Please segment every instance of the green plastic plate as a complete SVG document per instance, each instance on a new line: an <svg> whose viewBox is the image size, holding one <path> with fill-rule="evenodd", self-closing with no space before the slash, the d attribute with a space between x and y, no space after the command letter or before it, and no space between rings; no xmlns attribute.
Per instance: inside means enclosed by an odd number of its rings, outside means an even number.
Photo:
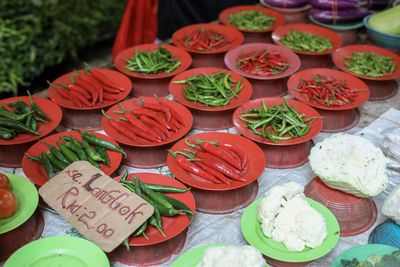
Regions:
<svg viewBox="0 0 400 267"><path fill-rule="evenodd" d="M212 247L228 246L228 244L205 244L207 245L202 245L191 249L187 251L177 258L174 262L171 267L196 267L197 265L201 260L204 254L206 249ZM266 267L270 266L266 264L265 267Z"/></svg>
<svg viewBox="0 0 400 267"><path fill-rule="evenodd" d="M321 26L337 31L344 31L357 29L363 27L364 25L362 21L361 22L357 22L344 24L328 24L320 22L316 20L310 15L309 14L309 19L314 23L320 26Z"/></svg>
<svg viewBox="0 0 400 267"><path fill-rule="evenodd" d="M87 240L82 238L67 236L55 236L37 240L26 245L16 251L5 263L4 267L84 267L109 267L110 264L106 255L99 247Z"/></svg>
<svg viewBox="0 0 400 267"><path fill-rule="evenodd" d="M369 244L365 245L361 245L353 247L345 251L336 258L332 265L332 267L342 267L341 262L342 259L349 260L353 260L351 259L355 258L360 261L365 260L370 256L377 254L382 256L388 254L389 254L396 250L400 250L398 248L386 245L378 244Z"/></svg>
<svg viewBox="0 0 400 267"><path fill-rule="evenodd" d="M284 244L280 242L277 242L269 238L264 235L257 217L257 209L260 198L247 207L241 218L241 227L242 233L249 244L253 246L266 256L280 261L289 262L305 262L317 259L327 254L332 250L333 250L339 239L340 233L340 228L337 220L330 210L318 202L311 199L307 198L308 203L320 213L325 218L327 226L328 235L324 242L317 248L306 248L300 252L295 252L287 250Z"/></svg>
<svg viewBox="0 0 400 267"><path fill-rule="evenodd" d="M11 174L6 174L9 179L11 184L12 190L17 199L17 212L13 216L4 219L0 219L0 234L8 232L16 228L22 224L29 219L37 208L39 198L37 190L35 186L27 179L23 177Z"/></svg>

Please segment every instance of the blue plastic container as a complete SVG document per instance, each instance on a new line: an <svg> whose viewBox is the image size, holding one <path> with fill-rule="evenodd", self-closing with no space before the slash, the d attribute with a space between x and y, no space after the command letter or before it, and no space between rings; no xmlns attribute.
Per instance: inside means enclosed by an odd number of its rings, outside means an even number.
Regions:
<svg viewBox="0 0 400 267"><path fill-rule="evenodd" d="M400 225L399 225L394 221L391 219L389 219L377 226L371 233L369 237L368 243L377 244L384 244L400 248Z"/></svg>
<svg viewBox="0 0 400 267"><path fill-rule="evenodd" d="M368 36L371 41L378 46L389 49L398 50L400 50L400 35L383 33L374 29L369 25L368 21L369 19L372 15L368 15L370 16L365 17L363 21L365 28L366 26Z"/></svg>

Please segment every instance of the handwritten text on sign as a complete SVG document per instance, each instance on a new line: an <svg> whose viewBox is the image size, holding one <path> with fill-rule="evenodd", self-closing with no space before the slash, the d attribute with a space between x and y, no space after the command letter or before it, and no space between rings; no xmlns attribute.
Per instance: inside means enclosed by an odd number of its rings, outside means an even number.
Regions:
<svg viewBox="0 0 400 267"><path fill-rule="evenodd" d="M113 250L137 229L143 223L154 213L153 207L141 198L124 187L87 162L79 161L71 164L62 172L54 177L41 187L39 192L44 200L88 239L99 245L104 251L109 252Z"/></svg>

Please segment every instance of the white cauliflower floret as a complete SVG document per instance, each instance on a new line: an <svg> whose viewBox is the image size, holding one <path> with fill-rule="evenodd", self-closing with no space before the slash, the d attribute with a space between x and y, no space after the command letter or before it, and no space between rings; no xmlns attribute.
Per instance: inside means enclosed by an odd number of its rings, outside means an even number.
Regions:
<svg viewBox="0 0 400 267"><path fill-rule="evenodd" d="M262 224L262 228L263 232L266 236L271 237L273 228L273 222L276 216L279 212L282 207L286 204L287 199L291 199L294 196L299 194L303 195L304 188L298 184L294 182L289 182L283 185L279 185L275 186L265 193L265 197L261 201L258 207L258 219Z"/></svg>
<svg viewBox="0 0 400 267"><path fill-rule="evenodd" d="M278 186L278 190L274 187L265 194L258 207L258 216L261 223L262 230L265 235L278 242L283 242L289 251L302 251L305 246L313 248L320 246L326 238L327 234L325 218L309 205L302 191L304 188L299 185L293 186L296 183L291 182L288 190L291 194L287 194L287 199L282 193L286 184ZM271 209L269 200L273 199L273 204L282 203L278 210L274 205L273 209L274 211L273 216L264 216L273 214L265 209ZM301 192L297 189L301 187ZM295 188L296 190L291 190Z"/></svg>
<svg viewBox="0 0 400 267"><path fill-rule="evenodd" d="M260 252L250 246L243 246L239 247L231 246L224 247L214 247L208 248L205 252L203 257L200 263L195 267L261 267L265 266L265 261L262 256Z"/></svg>

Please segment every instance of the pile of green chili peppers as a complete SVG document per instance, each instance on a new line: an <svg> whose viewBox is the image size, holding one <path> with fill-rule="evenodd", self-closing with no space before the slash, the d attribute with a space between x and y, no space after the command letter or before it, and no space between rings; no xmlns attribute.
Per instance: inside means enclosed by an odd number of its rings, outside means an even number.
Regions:
<svg viewBox="0 0 400 267"><path fill-rule="evenodd" d="M210 106L215 107L224 106L229 104L232 98L237 97L237 94L243 89L242 80L234 81L229 73L222 72L218 72L210 75L204 74L196 75L184 80L174 81L174 83L181 84L185 84L184 93L184 97L189 101L202 103L206 106Z"/></svg>
<svg viewBox="0 0 400 267"><path fill-rule="evenodd" d="M332 48L332 44L330 40L325 37L320 35L316 35L311 33L292 30L283 37L280 41L283 44L287 47L291 49L299 51L316 52L322 52L328 50Z"/></svg>
<svg viewBox="0 0 400 267"><path fill-rule="evenodd" d="M128 180L128 173L126 172L121 176L120 182L122 185L142 198L154 207L154 211L153 215L136 230L132 235L134 237L142 236L147 239L146 231L149 225L155 227L162 235L165 239L166 235L163 229L162 216L172 217L180 215L187 215L191 221L193 214L189 207L182 202L172 197L167 196L163 193L174 194L184 193L190 190L189 188L180 188L156 184L150 184L141 182L137 176L134 176L134 180ZM129 251L129 241L126 239L125 244Z"/></svg>
<svg viewBox="0 0 400 267"><path fill-rule="evenodd" d="M140 51L136 49L133 57L126 59L127 64L125 68L130 71L147 74L170 73L178 68L182 63L178 60L174 59L171 53L164 47L160 46L158 49L153 52L147 51Z"/></svg>
<svg viewBox="0 0 400 267"><path fill-rule="evenodd" d="M396 67L395 63L393 62L393 58L389 57L381 56L377 54L369 52L356 52L349 56L345 57L345 63L344 61L345 66L351 70L355 74L368 76L373 77L380 77L389 74L393 73L395 71Z"/></svg>
<svg viewBox="0 0 400 267"><path fill-rule="evenodd" d="M237 12L232 14L228 17L228 23L235 26L241 30L247 30L256 31L267 30L277 19L273 17L261 12L258 10L250 10L248 11Z"/></svg>
<svg viewBox="0 0 400 267"><path fill-rule="evenodd" d="M312 122L317 118L305 118L305 114L300 114L285 100L282 104L267 107L266 103L262 100L260 108L252 108L242 113L239 118L246 123L248 128L255 134L268 139L275 143L282 140L288 140L306 135L310 131Z"/></svg>
<svg viewBox="0 0 400 267"><path fill-rule="evenodd" d="M44 167L49 178L51 178L59 172L63 170L72 163L80 160L87 161L99 169L99 164L103 164L109 167L110 165L110 159L107 153L107 149L118 152L126 156L126 154L122 148L112 143L97 137L93 134L88 132L81 132L82 140L81 142L73 136L62 136L59 141L57 141L55 145L42 141L48 146L49 152L42 152L39 156L26 155L29 159L37 162Z"/></svg>
<svg viewBox="0 0 400 267"><path fill-rule="evenodd" d="M29 104L21 100L18 100L14 102L8 102L7 105L13 110L11 111L2 105L0 105L0 139L8 140L12 139L20 133L23 133L33 135L41 135L38 131L39 123L45 123L51 120L39 107L33 99L28 91L29 97Z"/></svg>

